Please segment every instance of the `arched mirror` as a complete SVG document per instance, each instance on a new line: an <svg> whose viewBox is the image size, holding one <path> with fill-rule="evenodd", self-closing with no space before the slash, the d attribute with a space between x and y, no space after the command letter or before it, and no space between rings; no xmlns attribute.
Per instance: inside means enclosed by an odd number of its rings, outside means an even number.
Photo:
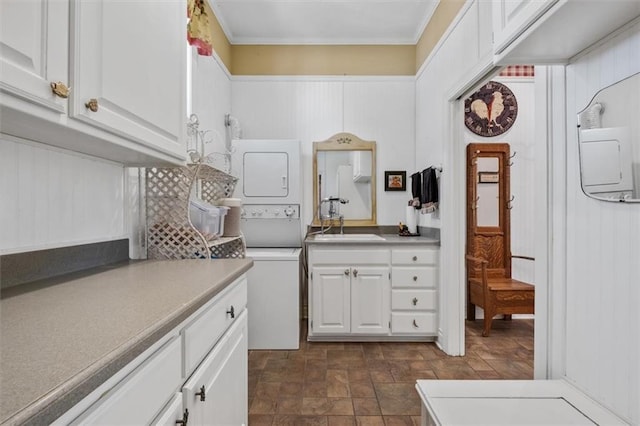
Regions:
<svg viewBox="0 0 640 426"><path fill-rule="evenodd" d="M596 93L589 104L578 115L578 132L581 178L582 188L586 195L601 200L617 202L640 202L640 119L640 72L603 89Z"/></svg>
<svg viewBox="0 0 640 426"><path fill-rule="evenodd" d="M314 177L313 190L313 225L317 226L321 224L320 218L326 219L342 217L344 226L376 226L376 141L365 141L350 133L338 133L327 140L313 143L313 173Z"/></svg>

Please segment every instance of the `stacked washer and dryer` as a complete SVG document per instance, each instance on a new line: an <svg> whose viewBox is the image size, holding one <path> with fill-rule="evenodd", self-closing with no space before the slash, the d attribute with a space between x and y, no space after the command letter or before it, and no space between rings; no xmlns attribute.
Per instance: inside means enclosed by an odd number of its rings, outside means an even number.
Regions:
<svg viewBox="0 0 640 426"><path fill-rule="evenodd" d="M232 174L238 178L234 197L242 199L241 230L245 238L247 249L246 256L253 258L254 266L248 271L248 349L298 349L300 336L300 290L302 233L301 220L301 153L300 140L232 140Z"/></svg>

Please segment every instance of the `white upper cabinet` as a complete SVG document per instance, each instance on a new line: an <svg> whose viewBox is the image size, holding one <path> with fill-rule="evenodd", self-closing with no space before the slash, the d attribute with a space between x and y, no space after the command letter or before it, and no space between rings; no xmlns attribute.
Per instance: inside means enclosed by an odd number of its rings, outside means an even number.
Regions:
<svg viewBox="0 0 640 426"><path fill-rule="evenodd" d="M54 118L61 114L66 114L67 106L67 99L54 94L50 84L59 82L68 87L68 39L69 5L68 1L2 0L0 4L0 93L3 104L12 100L9 95L21 100L28 106L41 107L54 114Z"/></svg>
<svg viewBox="0 0 640 426"><path fill-rule="evenodd" d="M493 2L494 7L493 11L494 45L494 53L497 54L503 51L534 22L546 11L559 0L500 0Z"/></svg>
<svg viewBox="0 0 640 426"><path fill-rule="evenodd" d="M0 4L0 112L3 118L1 133L8 135L52 145L129 165L182 164L186 158L185 138L186 108L186 0L155 1L151 0L123 1L97 0L3 0ZM60 95L53 93L52 82L63 89ZM63 97L65 88L69 88L68 99Z"/></svg>
<svg viewBox="0 0 640 426"><path fill-rule="evenodd" d="M179 154L185 150L182 144L182 130L185 120L185 107L186 67L185 4L180 1L88 1L76 0L71 3L74 24L71 30L72 61L71 68L71 83L74 88L70 109L71 116L100 128L169 154ZM97 112L86 106L92 100L97 101Z"/></svg>
<svg viewBox="0 0 640 426"><path fill-rule="evenodd" d="M640 15L640 0L602 1L564 0L493 0L493 29L494 63L498 65L521 64L543 64L566 63L571 58Z"/></svg>

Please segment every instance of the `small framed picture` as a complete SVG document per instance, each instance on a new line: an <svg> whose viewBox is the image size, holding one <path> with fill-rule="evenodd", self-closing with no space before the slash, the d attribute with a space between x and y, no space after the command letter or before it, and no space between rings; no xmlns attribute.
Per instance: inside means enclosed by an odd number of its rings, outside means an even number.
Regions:
<svg viewBox="0 0 640 426"><path fill-rule="evenodd" d="M406 191L406 171L385 171L385 191Z"/></svg>
<svg viewBox="0 0 640 426"><path fill-rule="evenodd" d="M478 183L499 183L499 173L497 172L479 172L478 175Z"/></svg>

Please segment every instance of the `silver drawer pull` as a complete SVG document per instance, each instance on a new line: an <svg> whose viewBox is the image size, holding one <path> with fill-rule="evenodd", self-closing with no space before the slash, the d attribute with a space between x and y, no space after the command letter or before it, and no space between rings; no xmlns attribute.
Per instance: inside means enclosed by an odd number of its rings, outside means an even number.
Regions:
<svg viewBox="0 0 640 426"><path fill-rule="evenodd" d="M418 299L414 297L412 301L413 305L413 306L417 306L418 300ZM414 321L415 323L415 320Z"/></svg>
<svg viewBox="0 0 640 426"><path fill-rule="evenodd" d="M419 328L419 327L415 319L414 319L412 324L414 328Z"/></svg>
<svg viewBox="0 0 640 426"><path fill-rule="evenodd" d="M226 311L226 313L228 316L229 314L232 319L235 318L235 310L233 305L231 305L230 309Z"/></svg>

